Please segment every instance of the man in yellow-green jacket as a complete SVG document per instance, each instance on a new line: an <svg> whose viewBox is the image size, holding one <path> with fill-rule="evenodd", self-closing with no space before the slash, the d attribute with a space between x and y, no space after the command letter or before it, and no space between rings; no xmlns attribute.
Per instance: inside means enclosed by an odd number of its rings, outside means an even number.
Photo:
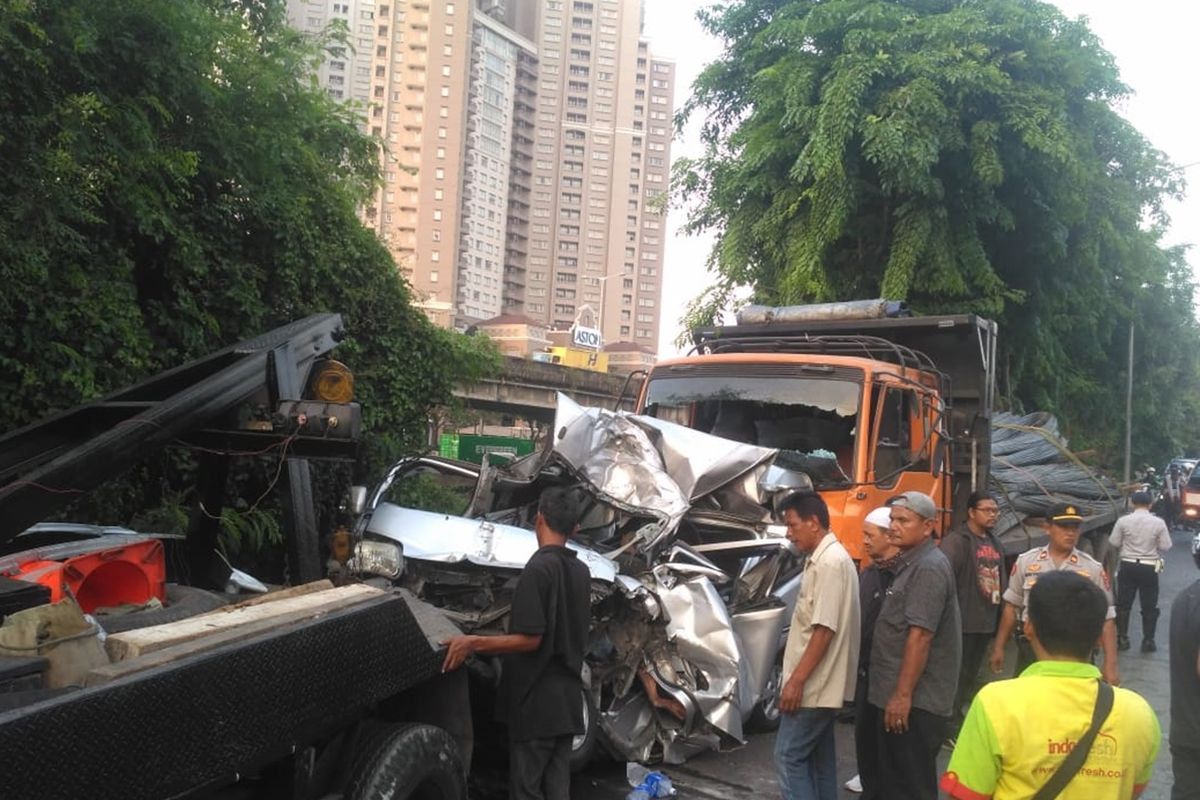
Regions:
<svg viewBox="0 0 1200 800"><path fill-rule="evenodd" d="M1038 659L1016 678L991 683L981 689L970 708L940 786L943 792L958 800L1031 798L1048 782L1091 726L1102 676L1089 660L1104 625L1108 602L1098 586L1072 571L1044 574L1030 590L1024 630ZM1062 800L1101 800L1136 797L1146 788L1161 740L1159 722L1145 699L1131 691L1115 687L1112 706L1080 767L1058 796Z"/></svg>

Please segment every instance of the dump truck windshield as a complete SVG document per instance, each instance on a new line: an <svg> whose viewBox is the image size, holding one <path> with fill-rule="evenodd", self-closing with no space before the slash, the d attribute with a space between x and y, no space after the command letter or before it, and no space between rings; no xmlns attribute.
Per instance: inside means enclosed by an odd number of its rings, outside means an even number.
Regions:
<svg viewBox="0 0 1200 800"><path fill-rule="evenodd" d="M781 450L776 462L779 466L807 473L818 488L851 483L862 390L860 382L840 379L718 375L706 374L702 376L652 376L648 382L644 413L729 439Z"/></svg>

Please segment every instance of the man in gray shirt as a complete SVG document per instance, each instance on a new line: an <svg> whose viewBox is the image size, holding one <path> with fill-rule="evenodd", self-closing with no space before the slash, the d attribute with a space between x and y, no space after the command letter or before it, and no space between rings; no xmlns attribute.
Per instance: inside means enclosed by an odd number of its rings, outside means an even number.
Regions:
<svg viewBox="0 0 1200 800"><path fill-rule="evenodd" d="M931 539L938 510L932 498L920 492L907 491L892 500L889 539L901 550L891 587L887 590L875 628L870 659L868 702L878 719L876 752L880 763L859 771L879 780L864 780L864 793L896 800L937 798L936 759L952 709L961 659L961 625L954 577L949 561Z"/></svg>
<svg viewBox="0 0 1200 800"><path fill-rule="evenodd" d="M1162 562L1160 555L1171 547L1172 542L1165 522L1149 511L1152 499L1148 492L1138 491L1130 497L1135 510L1117 521L1110 536L1110 543L1120 551L1120 564L1117 576L1116 621L1118 650L1129 650L1128 625L1135 596L1140 594L1143 638L1140 650L1144 653L1156 651L1155 637L1158 617L1159 574Z"/></svg>

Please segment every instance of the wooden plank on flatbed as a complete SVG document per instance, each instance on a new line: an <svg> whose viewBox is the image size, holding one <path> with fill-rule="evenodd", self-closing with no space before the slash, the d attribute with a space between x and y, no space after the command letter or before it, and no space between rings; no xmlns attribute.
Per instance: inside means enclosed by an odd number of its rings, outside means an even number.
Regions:
<svg viewBox="0 0 1200 800"><path fill-rule="evenodd" d="M234 609L218 615L207 614L157 626L113 634L107 638L105 645L111 661L119 662L241 626L265 621L281 624L284 617L293 622L297 613L309 618L385 595L383 590L362 584L342 587Z"/></svg>
<svg viewBox="0 0 1200 800"><path fill-rule="evenodd" d="M311 610L301 610L268 619L242 624L232 628L220 630L204 636L148 652L142 655L94 668L85 678L85 687L107 684L112 681L231 644L272 632L292 624L308 621L316 616Z"/></svg>
<svg viewBox="0 0 1200 800"><path fill-rule="evenodd" d="M229 613L238 609L269 603L332 589L335 587L329 579L319 580L258 595L231 605L224 606L197 616L213 616Z"/></svg>

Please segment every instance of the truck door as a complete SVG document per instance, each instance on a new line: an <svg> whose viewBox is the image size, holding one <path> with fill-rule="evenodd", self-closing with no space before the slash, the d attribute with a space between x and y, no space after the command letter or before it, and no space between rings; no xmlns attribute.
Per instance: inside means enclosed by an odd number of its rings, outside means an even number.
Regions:
<svg viewBox="0 0 1200 800"><path fill-rule="evenodd" d="M868 480L880 491L880 503L892 495L911 490L925 492L938 499L935 489L936 478L930 470L933 441L927 409L929 398L907 384L876 382L872 392L872 424L870 444Z"/></svg>

